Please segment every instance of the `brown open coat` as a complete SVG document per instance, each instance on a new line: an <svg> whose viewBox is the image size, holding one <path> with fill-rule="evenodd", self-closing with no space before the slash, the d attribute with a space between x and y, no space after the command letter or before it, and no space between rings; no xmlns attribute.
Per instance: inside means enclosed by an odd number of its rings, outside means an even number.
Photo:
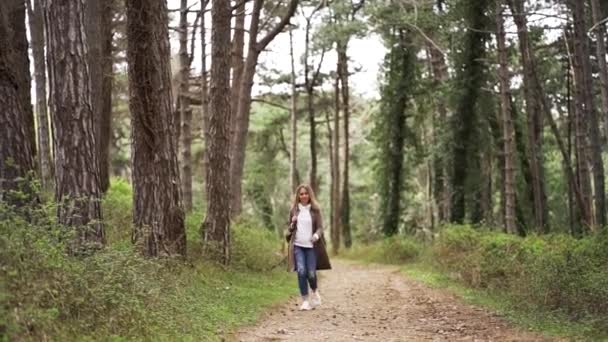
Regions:
<svg viewBox="0 0 608 342"><path fill-rule="evenodd" d="M329 259L326 249L326 245L323 233L323 225L320 210L313 208L311 210L311 215L313 226L313 234L316 233L321 238L313 244L317 259L317 270L326 270L331 269L331 265ZM290 211L288 229L286 229L285 236L288 243L288 271L296 271L294 248L295 230L290 232L289 226L292 224L291 220L294 215L298 215L299 211L297 206Z"/></svg>

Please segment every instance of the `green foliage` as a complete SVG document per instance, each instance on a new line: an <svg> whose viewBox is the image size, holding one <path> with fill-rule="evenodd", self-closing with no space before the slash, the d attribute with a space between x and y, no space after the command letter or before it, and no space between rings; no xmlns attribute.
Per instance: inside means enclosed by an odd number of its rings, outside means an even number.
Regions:
<svg viewBox="0 0 608 342"><path fill-rule="evenodd" d="M108 244L112 244L130 240L132 228L132 187L126 180L119 178L112 178L111 185L104 197L102 207Z"/></svg>
<svg viewBox="0 0 608 342"><path fill-rule="evenodd" d="M423 246L418 241L406 236L391 236L393 237L383 239L367 245L356 244L350 249L345 251L341 256L346 258L362 260L368 262L395 264L401 264L416 261L423 250Z"/></svg>
<svg viewBox="0 0 608 342"><path fill-rule="evenodd" d="M377 148L379 152L376 163L379 188L382 229L386 236L395 235L399 230L401 213L403 206L402 192L405 182L404 150L406 141L406 136L410 134L407 123L407 116L415 80L415 52L411 45L410 31L400 30L391 38L395 44L386 57L385 80L382 90L381 108L377 115L373 134Z"/></svg>
<svg viewBox="0 0 608 342"><path fill-rule="evenodd" d="M598 327L607 330L608 306L603 298L608 294L608 273L605 266L608 262L608 253L605 248L608 244L608 234L604 233L578 240L567 235L530 236L526 238L488 231L476 230L466 226L457 226L445 229L433 247L434 259L441 269L449 272L469 286L491 289L498 289L506 293L523 307L538 307L546 310L562 312L574 319L595 320Z"/></svg>
<svg viewBox="0 0 608 342"><path fill-rule="evenodd" d="M280 252L280 248L282 241L277 235L267 229L263 225L252 220L243 220L235 224L232 228L232 264L237 268L260 272L266 272L282 265L286 267L285 258Z"/></svg>
<svg viewBox="0 0 608 342"><path fill-rule="evenodd" d="M18 212L0 202L0 336L6 336L10 340L194 340L217 341L239 325L253 322L264 308L295 293L294 278L281 267L281 259L277 254L281 246L278 237L250 222L238 223L233 232L235 266L227 269L205 261L193 252L187 261L175 259L144 259L135 252L125 231L130 231L130 187L123 181L115 180L104 201L107 230L112 233L111 245L93 255L79 258L66 256L66 244L71 238L68 230L54 223L54 207L41 206L31 210L27 220ZM197 231L202 219L202 211L198 210L187 218L188 231Z"/></svg>

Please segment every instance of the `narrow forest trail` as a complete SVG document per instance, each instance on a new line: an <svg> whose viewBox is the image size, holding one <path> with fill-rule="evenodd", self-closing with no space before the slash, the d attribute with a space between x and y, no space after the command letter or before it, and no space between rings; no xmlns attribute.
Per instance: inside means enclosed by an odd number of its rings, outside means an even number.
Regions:
<svg viewBox="0 0 608 342"><path fill-rule="evenodd" d="M374 265L368 266L341 260L333 260L333 270L322 272L320 288L323 299L323 305L315 310L306 312L298 311L298 300L293 298L287 303L272 310L254 327L243 328L227 340L248 342L253 341L395 341L552 341L556 340L517 329L498 316L486 310L466 304L454 296L438 289L433 289L407 278L395 267Z"/></svg>

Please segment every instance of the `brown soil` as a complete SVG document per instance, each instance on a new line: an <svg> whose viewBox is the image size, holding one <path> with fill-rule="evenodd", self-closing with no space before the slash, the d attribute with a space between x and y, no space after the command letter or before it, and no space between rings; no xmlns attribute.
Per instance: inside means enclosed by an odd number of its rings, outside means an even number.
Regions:
<svg viewBox="0 0 608 342"><path fill-rule="evenodd" d="M320 291L324 303L313 311L299 311L299 298L292 298L285 305L277 307L266 315L255 327L243 328L228 340L248 342L253 341L419 341L551 341L557 340L515 328L497 315L485 309L475 307L464 303L454 295L441 290L430 288L416 281L407 278L395 267L374 265L368 266L340 260L333 260L333 270L321 272ZM294 287L297 285L294 273Z"/></svg>

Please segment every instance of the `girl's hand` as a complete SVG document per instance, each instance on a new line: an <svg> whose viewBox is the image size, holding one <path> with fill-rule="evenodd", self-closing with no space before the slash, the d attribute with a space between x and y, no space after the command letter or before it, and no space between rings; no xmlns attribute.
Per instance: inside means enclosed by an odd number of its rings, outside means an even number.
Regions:
<svg viewBox="0 0 608 342"><path fill-rule="evenodd" d="M311 241L314 243L318 241L319 239L318 233L317 235L316 233L312 235Z"/></svg>
<svg viewBox="0 0 608 342"><path fill-rule="evenodd" d="M297 217L295 214L292 218L291 222L294 223L296 223L297 219Z"/></svg>

